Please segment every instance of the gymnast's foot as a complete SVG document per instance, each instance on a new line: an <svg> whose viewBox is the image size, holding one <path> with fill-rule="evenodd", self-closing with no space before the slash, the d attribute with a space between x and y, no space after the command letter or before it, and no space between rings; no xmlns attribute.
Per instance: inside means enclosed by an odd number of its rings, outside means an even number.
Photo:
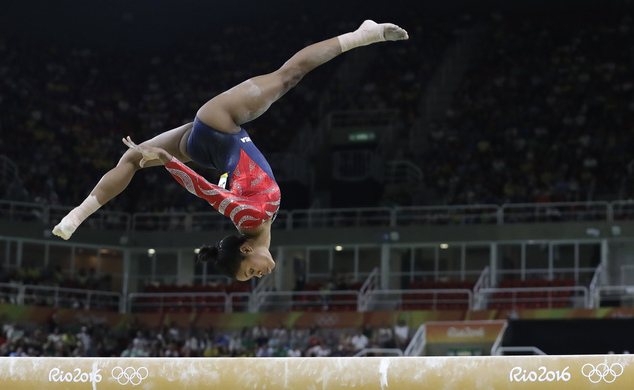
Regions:
<svg viewBox="0 0 634 390"><path fill-rule="evenodd" d="M386 23L378 24L371 20L365 20L358 30L362 30L370 32L377 31L380 35L382 41L392 41L405 40L409 38L407 31L396 25L391 23Z"/></svg>
<svg viewBox="0 0 634 390"><path fill-rule="evenodd" d="M62 219L59 224L55 226L52 232L53 234L62 238L67 241L82 222L101 207L95 195L90 195L78 206L74 208L71 212Z"/></svg>
<svg viewBox="0 0 634 390"><path fill-rule="evenodd" d="M358 29L353 32L340 35L338 38L343 52L359 46L363 46L382 41L392 41L405 40L409 38L407 31L396 25L391 23L386 23L378 24L371 20L365 20Z"/></svg>
<svg viewBox="0 0 634 390"><path fill-rule="evenodd" d="M65 216L59 224L54 227L52 231L53 234L60 237L65 240L69 239L75 231L78 225L73 224L69 219L70 216Z"/></svg>

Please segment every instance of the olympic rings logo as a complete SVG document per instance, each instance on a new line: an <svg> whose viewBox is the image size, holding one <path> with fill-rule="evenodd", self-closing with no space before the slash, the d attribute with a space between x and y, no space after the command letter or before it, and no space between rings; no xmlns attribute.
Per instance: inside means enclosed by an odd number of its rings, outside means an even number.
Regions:
<svg viewBox="0 0 634 390"><path fill-rule="evenodd" d="M147 368L143 367L137 369L133 367L128 367L124 369L118 366L112 370L112 377L116 379L120 385L126 385L130 383L134 386L139 385L143 380L147 378L149 373Z"/></svg>
<svg viewBox="0 0 634 390"><path fill-rule="evenodd" d="M612 383L622 374L624 370L623 366L619 363L613 363L610 367L605 363L599 363L596 367L592 364L588 363L583 366L581 370L582 374L586 377L593 383L597 383L602 380L607 383Z"/></svg>

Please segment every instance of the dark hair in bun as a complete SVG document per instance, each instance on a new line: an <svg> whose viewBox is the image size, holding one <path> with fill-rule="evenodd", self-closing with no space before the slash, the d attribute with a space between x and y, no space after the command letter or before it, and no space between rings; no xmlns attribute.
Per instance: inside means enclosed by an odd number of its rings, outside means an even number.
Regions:
<svg viewBox="0 0 634 390"><path fill-rule="evenodd" d="M219 242L212 246L203 245L199 250L197 257L199 261L211 262L218 271L231 279L236 280L236 275L240 267L242 261L245 257L239 248L246 242L247 237L243 235L231 235L225 237Z"/></svg>

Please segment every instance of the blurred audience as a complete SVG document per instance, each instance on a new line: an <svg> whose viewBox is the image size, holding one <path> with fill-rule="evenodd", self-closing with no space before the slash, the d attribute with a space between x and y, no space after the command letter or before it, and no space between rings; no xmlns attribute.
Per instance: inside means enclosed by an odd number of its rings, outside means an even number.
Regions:
<svg viewBox="0 0 634 390"><path fill-rule="evenodd" d="M252 336L254 332L247 328L242 332L213 329L182 329L174 325L157 329L147 329L131 323L126 329L113 329L106 326L86 323L80 325L56 326L48 334L43 326L32 324L20 324L3 320L0 336L0 356L69 357L278 357L300 357L351 356L365 348L377 348L382 347L368 339L364 333L369 327L362 329L335 329L325 330L314 328L311 336L310 330L292 332L283 325L268 330L260 324L257 328L266 329L273 337L267 342L258 344ZM393 340L384 339L387 345L393 344ZM278 337L282 333L290 336L286 338ZM181 338L180 333L187 336Z"/></svg>

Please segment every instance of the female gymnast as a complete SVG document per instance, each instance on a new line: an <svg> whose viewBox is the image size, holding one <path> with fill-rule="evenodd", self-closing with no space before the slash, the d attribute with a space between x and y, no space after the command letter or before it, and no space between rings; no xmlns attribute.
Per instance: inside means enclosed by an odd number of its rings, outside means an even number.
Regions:
<svg viewBox="0 0 634 390"><path fill-rule="evenodd" d="M218 211L232 220L240 234L226 237L213 246L203 246L198 253L199 260L211 260L219 271L232 279L244 281L271 273L275 263L269 251L271 236L271 225L278 211L281 196L269 164L253 143L241 125L259 117L275 102L299 82L309 71L351 49L378 42L404 40L409 38L405 30L391 23L378 24L366 19L357 30L310 45L299 51L274 72L249 79L210 100L199 109L193 122L165 132L136 146L129 136L122 141L129 147L116 166L104 175L86 199L61 220L52 233L67 241L85 219L125 189L138 169L153 166L164 165L177 181L194 194L206 200ZM213 185L183 164L192 160L204 167L216 169L224 173L218 186Z"/></svg>

